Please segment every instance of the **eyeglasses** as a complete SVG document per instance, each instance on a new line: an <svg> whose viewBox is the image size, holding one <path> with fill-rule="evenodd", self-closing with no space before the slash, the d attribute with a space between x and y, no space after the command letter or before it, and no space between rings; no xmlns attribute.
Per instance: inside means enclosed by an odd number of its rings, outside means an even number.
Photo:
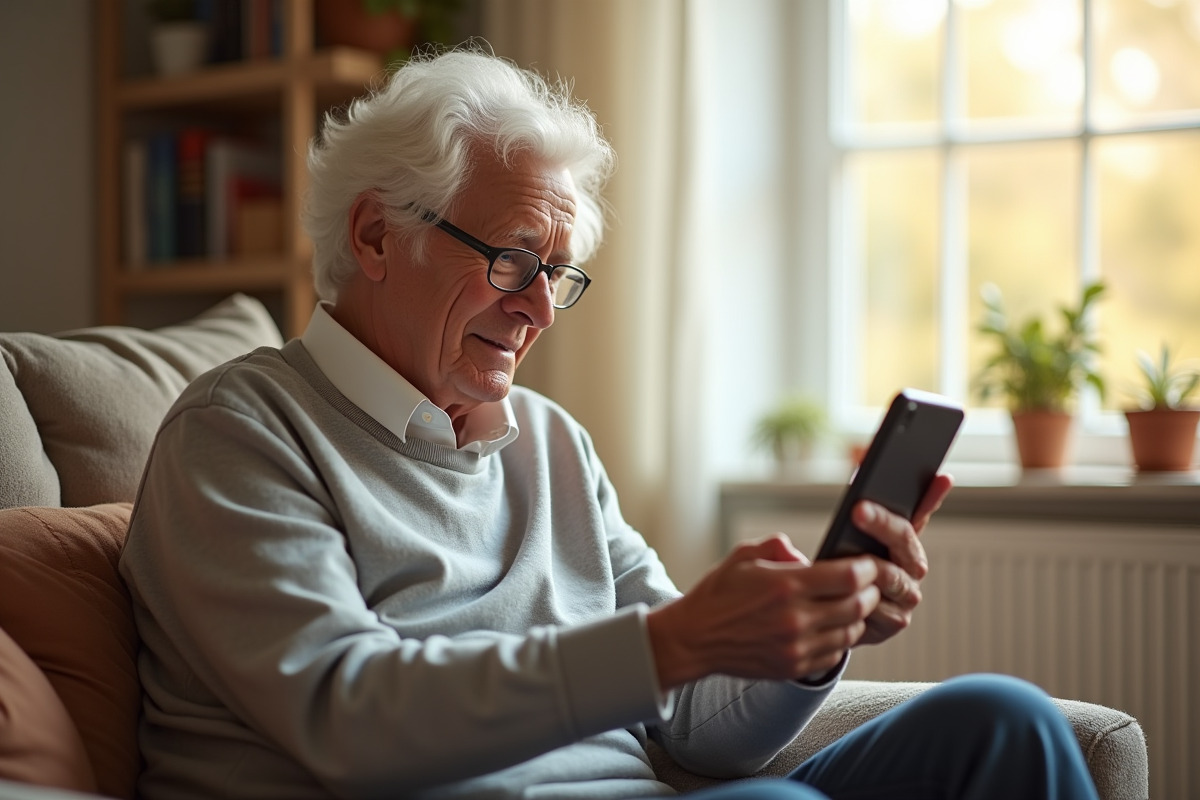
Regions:
<svg viewBox="0 0 1200 800"><path fill-rule="evenodd" d="M591 282L590 277L580 268L568 264L558 265L544 264L538 255L528 250L517 248L499 248L490 246L429 211L422 213L422 219L488 258L488 281L494 288L507 293L521 292L533 283L539 273L546 273L551 292L553 306L558 309L565 309L575 304Z"/></svg>

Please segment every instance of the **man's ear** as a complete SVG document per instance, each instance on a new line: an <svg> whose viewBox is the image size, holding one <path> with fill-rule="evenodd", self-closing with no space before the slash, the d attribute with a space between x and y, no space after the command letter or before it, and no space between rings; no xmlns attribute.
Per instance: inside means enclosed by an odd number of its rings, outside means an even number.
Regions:
<svg viewBox="0 0 1200 800"><path fill-rule="evenodd" d="M349 212L349 228L350 248L366 277L373 281L382 281L386 276L387 268L384 237L388 230L386 221L378 197L371 191L361 193L354 201Z"/></svg>

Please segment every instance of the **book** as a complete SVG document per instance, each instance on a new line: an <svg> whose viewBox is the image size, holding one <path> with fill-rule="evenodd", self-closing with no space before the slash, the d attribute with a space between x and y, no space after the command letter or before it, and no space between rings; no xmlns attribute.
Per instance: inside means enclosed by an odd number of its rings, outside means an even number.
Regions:
<svg viewBox="0 0 1200 800"><path fill-rule="evenodd" d="M186 128L179 132L177 140L176 225L176 258L199 258L205 256L207 247L206 224L206 171L205 166L207 142L210 137L210 132L202 128Z"/></svg>
<svg viewBox="0 0 1200 800"><path fill-rule="evenodd" d="M147 178L147 144L144 139L136 138L126 142L124 148L124 201L123 206L124 258L126 269L136 271L145 268L147 259L147 229L146 220L147 202L146 198Z"/></svg>
<svg viewBox="0 0 1200 800"><path fill-rule="evenodd" d="M210 27L210 61L216 63L238 61L243 57L242 46L242 27L243 15L241 0L208 0L207 13Z"/></svg>
<svg viewBox="0 0 1200 800"><path fill-rule="evenodd" d="M177 173L176 138L173 132L163 131L151 135L147 141L146 219L147 231L147 262L169 261L176 257L176 195Z"/></svg>
<svg viewBox="0 0 1200 800"><path fill-rule="evenodd" d="M283 202L277 191L269 194L240 198L235 215L233 250L236 256L278 255L283 250Z"/></svg>
<svg viewBox="0 0 1200 800"><path fill-rule="evenodd" d="M206 188L207 256L213 259L226 259L235 253L233 245L238 203L244 197L281 196L281 159L278 152L268 147L227 136L215 136L208 141L206 156Z"/></svg>
<svg viewBox="0 0 1200 800"><path fill-rule="evenodd" d="M273 14L276 10L272 0L242 0L242 19L241 26L242 40L241 49L243 59L258 59L273 56L272 38Z"/></svg>

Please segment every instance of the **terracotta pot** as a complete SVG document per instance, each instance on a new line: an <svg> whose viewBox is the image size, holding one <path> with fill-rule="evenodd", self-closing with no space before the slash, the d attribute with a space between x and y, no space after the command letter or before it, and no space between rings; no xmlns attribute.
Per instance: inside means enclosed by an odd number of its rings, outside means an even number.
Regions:
<svg viewBox="0 0 1200 800"><path fill-rule="evenodd" d="M1139 471L1186 471L1192 468L1197 429L1200 424L1200 409L1157 409L1125 412L1129 428L1129 436L1134 462Z"/></svg>
<svg viewBox="0 0 1200 800"><path fill-rule="evenodd" d="M1024 469L1058 469L1066 464L1073 416L1067 412L1037 409L1011 412L1020 463Z"/></svg>
<svg viewBox="0 0 1200 800"><path fill-rule="evenodd" d="M378 14L368 13L362 0L314 0L314 16L320 42L324 45L338 45L362 48L384 55L403 47L410 47L416 42L417 26L415 19L403 16L393 10Z"/></svg>

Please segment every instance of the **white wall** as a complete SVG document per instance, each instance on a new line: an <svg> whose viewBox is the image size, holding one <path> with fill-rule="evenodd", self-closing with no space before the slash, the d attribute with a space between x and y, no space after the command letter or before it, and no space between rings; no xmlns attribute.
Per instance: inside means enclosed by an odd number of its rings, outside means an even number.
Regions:
<svg viewBox="0 0 1200 800"><path fill-rule="evenodd" d="M95 321L94 140L94 88L93 9L90 0L5 0L0 3L0 199L0 330L53 331L89 325Z"/></svg>

